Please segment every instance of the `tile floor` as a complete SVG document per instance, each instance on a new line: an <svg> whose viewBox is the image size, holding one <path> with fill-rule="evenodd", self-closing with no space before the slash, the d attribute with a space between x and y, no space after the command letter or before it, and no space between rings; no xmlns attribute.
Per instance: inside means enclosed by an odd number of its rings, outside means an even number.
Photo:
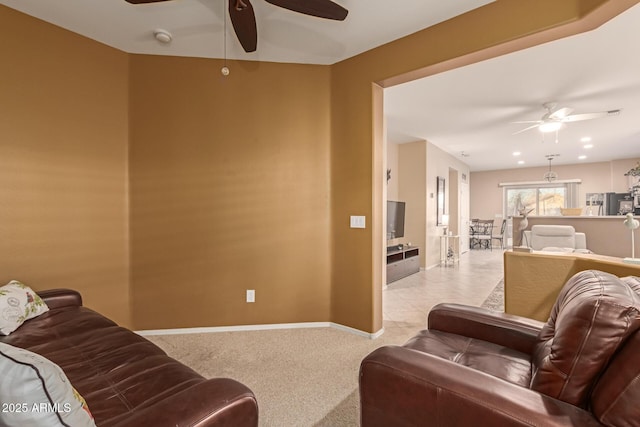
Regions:
<svg viewBox="0 0 640 427"><path fill-rule="evenodd" d="M395 329L418 330L426 327L426 315L432 307L441 302L449 302L474 305L480 306L503 276L503 250L471 250L461 255L459 264L442 267L435 267L418 273L387 285L383 292L383 315L385 331L390 331Z"/></svg>

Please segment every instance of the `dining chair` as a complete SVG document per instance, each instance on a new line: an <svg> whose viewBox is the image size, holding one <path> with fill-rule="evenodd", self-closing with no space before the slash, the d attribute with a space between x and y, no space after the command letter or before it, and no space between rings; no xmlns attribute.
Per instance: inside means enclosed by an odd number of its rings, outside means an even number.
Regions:
<svg viewBox="0 0 640 427"><path fill-rule="evenodd" d="M491 241L496 240L500 242L500 245L501 249L504 249L504 237L506 226L506 219L503 219L502 222L499 235L493 235Z"/></svg>
<svg viewBox="0 0 640 427"><path fill-rule="evenodd" d="M470 249L474 249L475 247L479 245L479 241L476 237L479 231L478 224L480 220L478 219L471 219L469 227L469 238L470 236L469 245Z"/></svg>
<svg viewBox="0 0 640 427"><path fill-rule="evenodd" d="M476 236L476 238L478 241L478 246L481 248L487 248L492 250L492 239L494 220L480 220L477 227L478 229Z"/></svg>

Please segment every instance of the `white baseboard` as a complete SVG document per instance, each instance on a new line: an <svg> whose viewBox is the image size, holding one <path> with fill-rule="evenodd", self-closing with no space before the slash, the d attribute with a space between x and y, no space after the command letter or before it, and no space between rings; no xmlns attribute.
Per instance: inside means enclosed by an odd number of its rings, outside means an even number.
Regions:
<svg viewBox="0 0 640 427"><path fill-rule="evenodd" d="M168 329L146 330L133 331L139 335L144 336L173 335L178 334L215 333L224 332L247 331L273 330L284 329L319 328L329 327L370 339L375 339L381 336L384 332L384 328L374 333L370 333L332 322L305 322L301 323L262 324L254 325L246 325L213 327L201 327Z"/></svg>
<svg viewBox="0 0 640 427"><path fill-rule="evenodd" d="M360 336L371 339L375 339L381 336L384 332L384 328L382 328L378 331L374 333L370 333L353 328L343 325L331 322L330 327L343 331L351 333Z"/></svg>

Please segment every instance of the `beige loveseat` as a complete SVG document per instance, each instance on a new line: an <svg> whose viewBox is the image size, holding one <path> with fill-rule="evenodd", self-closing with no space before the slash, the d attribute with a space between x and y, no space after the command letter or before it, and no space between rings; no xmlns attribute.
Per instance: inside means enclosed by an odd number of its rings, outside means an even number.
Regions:
<svg viewBox="0 0 640 427"><path fill-rule="evenodd" d="M504 256L504 289L505 309L506 313L543 321L547 320L555 300L563 285L576 273L587 270L598 270L610 273L619 277L632 276L640 276L640 265L625 263L619 258L590 254L551 252L536 252L532 253L505 251Z"/></svg>

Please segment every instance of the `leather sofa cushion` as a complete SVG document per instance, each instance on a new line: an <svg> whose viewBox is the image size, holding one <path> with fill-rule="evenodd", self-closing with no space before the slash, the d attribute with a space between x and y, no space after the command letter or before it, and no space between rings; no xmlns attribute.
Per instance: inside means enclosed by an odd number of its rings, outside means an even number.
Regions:
<svg viewBox="0 0 640 427"><path fill-rule="evenodd" d="M588 395L594 384L622 343L640 328L640 296L615 276L599 271L589 270L575 274L563 287L551 312L549 320L541 330L533 355L532 389L580 407L586 407Z"/></svg>
<svg viewBox="0 0 640 427"><path fill-rule="evenodd" d="M483 372L524 387L528 387L531 379L531 367L530 358L527 354L492 343L436 330L423 330L407 342L403 347L430 354Z"/></svg>

